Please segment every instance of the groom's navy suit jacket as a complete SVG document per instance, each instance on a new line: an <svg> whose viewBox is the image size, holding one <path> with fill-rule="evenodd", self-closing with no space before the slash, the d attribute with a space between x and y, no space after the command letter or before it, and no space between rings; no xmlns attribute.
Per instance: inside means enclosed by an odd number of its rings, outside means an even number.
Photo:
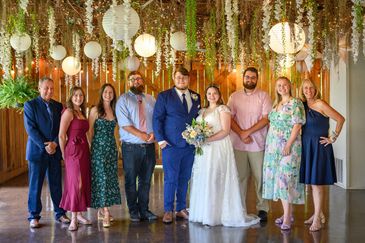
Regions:
<svg viewBox="0 0 365 243"><path fill-rule="evenodd" d="M186 125L191 123L193 118L197 117L200 106L200 96L192 90L189 90L190 92L192 102L192 106L189 113L186 112L182 103L174 87L168 90L164 91L159 94L154 108L153 119L153 128L155 137L157 141L161 141L165 140L170 145L175 147L182 148L187 147L188 145L182 136L182 132L186 129Z"/></svg>

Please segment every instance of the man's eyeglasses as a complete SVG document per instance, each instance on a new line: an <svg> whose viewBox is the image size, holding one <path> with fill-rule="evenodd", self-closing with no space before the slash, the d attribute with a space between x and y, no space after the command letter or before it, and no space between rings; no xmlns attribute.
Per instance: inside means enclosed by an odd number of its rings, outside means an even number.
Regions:
<svg viewBox="0 0 365 243"><path fill-rule="evenodd" d="M248 79L252 80L256 80L258 78L255 76L250 76L246 75L245 74L244 79L250 80Z"/></svg>
<svg viewBox="0 0 365 243"><path fill-rule="evenodd" d="M143 78L139 77L135 78L130 78L129 81L133 82L143 80Z"/></svg>

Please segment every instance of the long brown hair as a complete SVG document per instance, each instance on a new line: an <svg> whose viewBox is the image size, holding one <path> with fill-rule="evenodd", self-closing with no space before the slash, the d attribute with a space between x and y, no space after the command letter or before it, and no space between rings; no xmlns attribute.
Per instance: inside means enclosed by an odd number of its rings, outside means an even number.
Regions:
<svg viewBox="0 0 365 243"><path fill-rule="evenodd" d="M113 98L111 102L110 103L111 108L114 116L115 116L115 112L116 100L116 93L114 88L111 84L107 83L106 83L100 88L99 95L99 100L97 106L96 106L99 118L100 117L104 117L106 114L103 103L103 93L106 88L109 87L112 89L113 93Z"/></svg>
<svg viewBox="0 0 365 243"><path fill-rule="evenodd" d="M209 107L209 102L207 98L207 93L208 89L213 88L216 90L219 95L219 98L217 102L217 106L221 105L225 104L224 103L221 93L219 89L216 85L212 84L208 86L205 91L205 100L207 101L207 105L206 103L205 108Z"/></svg>
<svg viewBox="0 0 365 243"><path fill-rule="evenodd" d="M273 108L277 108L276 107L280 102L282 99L282 97L277 91L275 86L275 99L273 103ZM288 78L284 76L280 76L276 81L277 84L277 81L281 79L285 80L289 83L290 87L289 94L291 98L292 96L292 91L291 82Z"/></svg>
<svg viewBox="0 0 365 243"><path fill-rule="evenodd" d="M67 99L66 103L66 107L70 109L74 112L75 111L74 108L72 100L72 98L76 92L76 91L80 90L82 93L84 97L83 103L80 106L81 112L86 119L86 106L85 101L86 99L85 94L82 88L78 86L73 86L70 90L68 99Z"/></svg>

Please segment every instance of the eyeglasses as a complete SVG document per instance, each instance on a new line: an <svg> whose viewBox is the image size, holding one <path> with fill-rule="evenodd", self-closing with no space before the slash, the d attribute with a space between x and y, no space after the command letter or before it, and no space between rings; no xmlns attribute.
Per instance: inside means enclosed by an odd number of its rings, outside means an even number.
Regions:
<svg viewBox="0 0 365 243"><path fill-rule="evenodd" d="M255 76L250 76L246 75L245 74L244 79L256 80L258 78Z"/></svg>
<svg viewBox="0 0 365 243"><path fill-rule="evenodd" d="M140 77L136 77L138 78L131 78L128 80L132 82L139 81L143 80L144 79Z"/></svg>

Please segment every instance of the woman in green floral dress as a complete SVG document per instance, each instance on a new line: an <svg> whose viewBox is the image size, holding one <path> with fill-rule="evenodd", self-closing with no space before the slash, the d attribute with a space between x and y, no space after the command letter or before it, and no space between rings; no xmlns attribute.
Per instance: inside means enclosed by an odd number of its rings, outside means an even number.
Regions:
<svg viewBox="0 0 365 243"><path fill-rule="evenodd" d="M103 227L109 227L112 219L108 207L118 204L121 204L121 198L118 179L118 155L114 133L115 128L117 123L115 113L115 108L116 100L114 87L109 84L105 84L101 87L100 94L99 104L91 109L89 119L90 126L89 135L89 141L91 141L91 177L92 181L91 190L91 207L98 208L98 219L103 219Z"/></svg>
<svg viewBox="0 0 365 243"><path fill-rule="evenodd" d="M263 198L275 200L281 199L284 215L274 221L281 226L281 230L290 230L292 221L292 204L304 204L304 185L299 183L299 177L301 158L301 150L302 148L300 134L301 127L305 122L305 116L303 104L300 100L292 97L290 80L285 77L280 77L276 82L276 98L273 105L273 109L269 114L270 126L266 141L263 169Z"/></svg>

